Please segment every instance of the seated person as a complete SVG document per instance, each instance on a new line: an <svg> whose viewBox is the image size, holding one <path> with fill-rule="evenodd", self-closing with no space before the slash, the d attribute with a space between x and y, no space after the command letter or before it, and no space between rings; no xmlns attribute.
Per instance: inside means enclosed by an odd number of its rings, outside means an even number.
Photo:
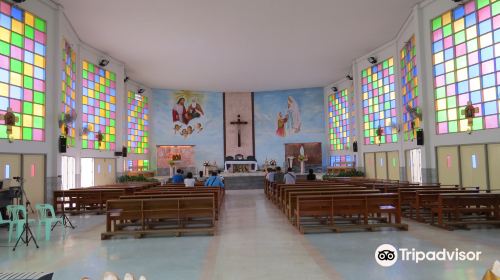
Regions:
<svg viewBox="0 0 500 280"><path fill-rule="evenodd" d="M222 182L224 182L224 178L221 174L221 171L220 170L216 171L218 172L218 176Z"/></svg>
<svg viewBox="0 0 500 280"><path fill-rule="evenodd" d="M314 174L314 170L313 169L309 169L309 172L307 176L307 180L316 180L316 174Z"/></svg>
<svg viewBox="0 0 500 280"><path fill-rule="evenodd" d="M201 182L205 181L204 174L204 172L203 171L199 171L199 175L197 180Z"/></svg>
<svg viewBox="0 0 500 280"><path fill-rule="evenodd" d="M176 173L172 178L172 183L177 184L183 183L184 182L184 178L182 174L184 172L181 169L177 169Z"/></svg>
<svg viewBox="0 0 500 280"><path fill-rule="evenodd" d="M204 185L209 187L216 186L224 187L224 184L220 179L217 172L213 171L215 172L212 172L210 177L206 180Z"/></svg>
<svg viewBox="0 0 500 280"><path fill-rule="evenodd" d="M269 168L267 170L266 179L268 182L273 183L274 181L274 177L275 173L273 169Z"/></svg>
<svg viewBox="0 0 500 280"><path fill-rule="evenodd" d="M282 167L278 166L276 168L276 173L274 175L274 182L277 184L283 184L284 182L284 174L281 170L281 168Z"/></svg>
<svg viewBox="0 0 500 280"><path fill-rule="evenodd" d="M193 174L190 172L188 172L186 178L184 179L184 183L186 187L194 187L195 185L195 181L197 181L193 178Z"/></svg>
<svg viewBox="0 0 500 280"><path fill-rule="evenodd" d="M293 171L293 169L289 167L284 175L284 180L285 184L295 184L296 182L296 176Z"/></svg>

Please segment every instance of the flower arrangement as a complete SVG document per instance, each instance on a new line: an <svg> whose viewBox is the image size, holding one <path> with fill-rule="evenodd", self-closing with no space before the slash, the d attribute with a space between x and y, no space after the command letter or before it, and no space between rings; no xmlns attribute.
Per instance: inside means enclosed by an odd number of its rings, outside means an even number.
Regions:
<svg viewBox="0 0 500 280"><path fill-rule="evenodd" d="M208 161L204 161L203 163L203 167L204 166L206 167L210 165L210 162Z"/></svg>
<svg viewBox="0 0 500 280"><path fill-rule="evenodd" d="M298 159L300 162L306 161L309 159L304 155L300 155L299 154Z"/></svg>
<svg viewBox="0 0 500 280"><path fill-rule="evenodd" d="M173 160L169 160L168 163L171 167L175 166L175 161Z"/></svg>
<svg viewBox="0 0 500 280"><path fill-rule="evenodd" d="M269 164L272 166L276 166L277 164L276 160L272 159L269 161Z"/></svg>
<svg viewBox="0 0 500 280"><path fill-rule="evenodd" d="M173 154L172 156L172 160L175 161L181 160L181 154Z"/></svg>

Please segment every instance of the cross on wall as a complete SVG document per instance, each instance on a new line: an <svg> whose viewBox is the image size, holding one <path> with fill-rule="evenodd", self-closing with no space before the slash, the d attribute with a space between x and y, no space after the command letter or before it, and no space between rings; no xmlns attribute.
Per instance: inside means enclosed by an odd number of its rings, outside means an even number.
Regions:
<svg viewBox="0 0 500 280"><path fill-rule="evenodd" d="M237 127L238 133L237 135L238 147L241 147L241 139L240 126L248 124L248 122L246 121L241 121L241 118L239 114L236 116L238 117L237 121L231 121L230 124L238 126Z"/></svg>
<svg viewBox="0 0 500 280"><path fill-rule="evenodd" d="M467 106L461 111L461 115L464 115L466 119L467 117L468 122L468 126L469 134L470 134L472 130L473 120L475 116L476 113L479 113L479 107L475 107L473 106L471 101L467 101Z"/></svg>
<svg viewBox="0 0 500 280"><path fill-rule="evenodd" d="M18 123L19 119L13 112L12 108L10 107L8 107L6 113L0 115L0 120L4 120L6 126L6 131L8 136L9 142L12 142L12 126L14 126L17 121Z"/></svg>

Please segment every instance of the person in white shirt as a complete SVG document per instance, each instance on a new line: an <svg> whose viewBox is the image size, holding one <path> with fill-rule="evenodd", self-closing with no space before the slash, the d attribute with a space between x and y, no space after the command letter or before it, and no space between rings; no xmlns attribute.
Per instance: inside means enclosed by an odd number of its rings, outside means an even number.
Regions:
<svg viewBox="0 0 500 280"><path fill-rule="evenodd" d="M292 168L288 168L287 173L285 173L284 178L285 184L295 184L296 182L296 176L293 171Z"/></svg>
<svg viewBox="0 0 500 280"><path fill-rule="evenodd" d="M266 179L269 183L273 183L274 181L274 177L275 173L274 170L273 170L270 168L268 168L267 172L268 170L268 172L266 176Z"/></svg>
<svg viewBox="0 0 500 280"><path fill-rule="evenodd" d="M190 172L188 172L186 178L184 179L184 183L186 187L194 187L195 185L195 181L197 181L193 178L193 174Z"/></svg>

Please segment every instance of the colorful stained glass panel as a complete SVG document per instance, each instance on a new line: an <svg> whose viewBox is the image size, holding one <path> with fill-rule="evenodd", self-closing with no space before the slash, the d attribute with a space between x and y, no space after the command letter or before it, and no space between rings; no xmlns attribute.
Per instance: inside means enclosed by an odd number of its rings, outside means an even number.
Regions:
<svg viewBox="0 0 500 280"><path fill-rule="evenodd" d="M500 104L500 3L492 0L478 0L468 2L442 14L432 20L432 49L435 105L436 115L436 130L438 134L456 133L471 130L478 130L499 128L500 116L499 108ZM469 123L464 111L469 102L474 108L474 116Z"/></svg>
<svg viewBox="0 0 500 280"><path fill-rule="evenodd" d="M83 87L82 94L82 124L84 132L82 136L82 149L115 150L116 146L115 142L116 140L116 75L112 72L101 68L87 61L83 61L82 78Z"/></svg>
<svg viewBox="0 0 500 280"><path fill-rule="evenodd" d="M329 125L330 147L330 151L343 150L348 150L350 146L350 133L351 129L350 108L350 95L348 90L346 89L334 93L329 96Z"/></svg>
<svg viewBox="0 0 500 280"><path fill-rule="evenodd" d="M128 160L127 163L127 170L130 171L146 171L150 169L149 162L149 160Z"/></svg>
<svg viewBox="0 0 500 280"><path fill-rule="evenodd" d="M363 117L364 145L377 144L394 143L398 142L398 135L396 126L397 122L397 118L394 76L394 62L393 58L389 58L377 64L369 67L361 71L362 85L362 99Z"/></svg>
<svg viewBox="0 0 500 280"><path fill-rule="evenodd" d="M148 115L148 97L140 95L132 91L128 91L128 103L127 107L128 117L128 150L130 153L141 154L147 154L149 149L148 142L148 128L149 124Z"/></svg>
<svg viewBox="0 0 500 280"><path fill-rule="evenodd" d="M401 59L400 63L401 71L402 98L403 104L403 133L405 141L412 141L416 136L417 129L420 128L420 118L421 110L419 106L419 96L418 75L416 57L416 41L415 36L412 36L402 49L401 52Z"/></svg>
<svg viewBox="0 0 500 280"><path fill-rule="evenodd" d="M75 109L76 111L76 54L69 43L65 40L63 41L62 56L62 68L61 78L62 82L61 87L61 95L60 99L61 105L61 113L60 120L63 121L60 125L61 134L66 135L67 137L67 142L68 146L75 146L76 130L76 119L73 117L76 116Z"/></svg>
<svg viewBox="0 0 500 280"><path fill-rule="evenodd" d="M46 79L46 24L45 20L8 2L0 1L0 116L5 115L9 107L17 118L10 137L16 140L35 141L45 141L45 129ZM9 138L4 120L0 117L0 139Z"/></svg>

